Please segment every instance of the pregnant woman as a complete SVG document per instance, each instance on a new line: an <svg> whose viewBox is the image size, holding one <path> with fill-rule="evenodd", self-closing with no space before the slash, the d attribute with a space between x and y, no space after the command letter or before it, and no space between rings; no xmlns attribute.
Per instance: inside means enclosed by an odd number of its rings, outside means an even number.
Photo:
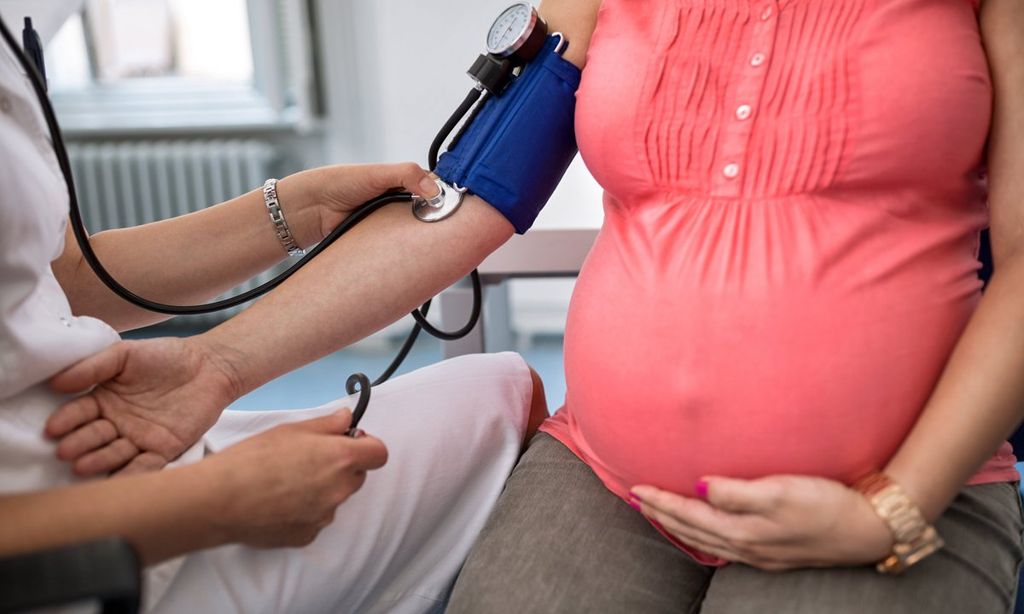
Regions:
<svg viewBox="0 0 1024 614"><path fill-rule="evenodd" d="M570 36L572 60L585 65L575 123L582 156L605 191L605 223L578 280L566 333L567 404L545 424L524 455L457 583L452 612L1006 612L1012 603L1021 556L1021 517L1012 450L1002 441L1019 421L1024 400L1024 186L1016 179L1023 171L1024 9L1009 0L784 0L694 0L549 2L542 11ZM997 271L982 299L977 256L979 232L990 223ZM884 572L909 567L900 577L884 575L868 564L885 560Z"/></svg>

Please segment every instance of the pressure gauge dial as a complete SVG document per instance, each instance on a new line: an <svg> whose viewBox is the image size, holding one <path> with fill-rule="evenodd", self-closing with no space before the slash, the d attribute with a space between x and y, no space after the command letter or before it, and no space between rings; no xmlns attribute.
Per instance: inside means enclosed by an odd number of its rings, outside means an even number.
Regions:
<svg viewBox="0 0 1024 614"><path fill-rule="evenodd" d="M533 6L526 2L519 2L506 9L494 22L487 36L487 51L491 54L525 63L533 59L543 46L548 30L546 23L540 18Z"/></svg>

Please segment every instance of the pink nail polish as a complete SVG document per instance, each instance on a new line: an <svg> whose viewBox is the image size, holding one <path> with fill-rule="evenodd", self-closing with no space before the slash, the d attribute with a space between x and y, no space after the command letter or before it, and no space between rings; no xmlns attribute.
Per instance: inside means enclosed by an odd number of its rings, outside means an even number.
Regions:
<svg viewBox="0 0 1024 614"><path fill-rule="evenodd" d="M634 492L631 490L628 494L629 498L638 502L642 502L642 498Z"/></svg>
<svg viewBox="0 0 1024 614"><path fill-rule="evenodd" d="M642 509L639 503L633 500L631 500L627 502L631 507L637 511L642 511Z"/></svg>
<svg viewBox="0 0 1024 614"><path fill-rule="evenodd" d="M703 479L698 479L695 485L695 492L698 498L706 500L708 497L708 482Z"/></svg>

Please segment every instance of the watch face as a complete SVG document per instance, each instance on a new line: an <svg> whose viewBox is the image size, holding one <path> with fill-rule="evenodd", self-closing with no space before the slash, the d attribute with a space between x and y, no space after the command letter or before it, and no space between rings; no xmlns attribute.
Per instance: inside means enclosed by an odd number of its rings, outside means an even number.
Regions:
<svg viewBox="0 0 1024 614"><path fill-rule="evenodd" d="M490 53L502 56L506 56L515 52L528 38L536 22L536 15L532 6L525 1L514 5L505 10L496 20L489 31L487 39L487 49Z"/></svg>

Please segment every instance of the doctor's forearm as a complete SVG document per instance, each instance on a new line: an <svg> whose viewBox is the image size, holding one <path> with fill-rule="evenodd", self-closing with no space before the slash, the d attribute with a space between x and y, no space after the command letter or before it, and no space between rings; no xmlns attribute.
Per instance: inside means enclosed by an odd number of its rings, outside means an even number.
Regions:
<svg viewBox="0 0 1024 614"><path fill-rule="evenodd" d="M274 232L260 191L256 190L219 205L190 214L136 227L99 232L90 241L98 257L114 278L134 292L148 299L174 304L191 304L206 301L281 261L286 255ZM121 331L164 320L169 317L140 309L117 297L99 280L84 261L69 228L65 238L67 254L54 264L54 270L66 292L75 314L99 317ZM318 222L314 205L294 197L288 211L288 222L296 229L314 228ZM286 179L279 184L283 202L287 188ZM304 239L307 246L314 240Z"/></svg>
<svg viewBox="0 0 1024 614"><path fill-rule="evenodd" d="M216 516L223 495L217 493L223 486L206 466L194 465L188 467L114 479L98 480L68 487L24 494L0 496L0 556L19 554L110 537L123 537L134 546L145 564L152 564L184 553L225 543L229 540Z"/></svg>
<svg viewBox="0 0 1024 614"><path fill-rule="evenodd" d="M213 349L228 363L238 396L280 375L345 346L393 322L470 271L512 235L512 227L500 213L476 197L469 197L452 218L436 223L423 223L413 218L407 205L393 205L375 213L273 292L233 319L196 338L195 342Z"/></svg>

